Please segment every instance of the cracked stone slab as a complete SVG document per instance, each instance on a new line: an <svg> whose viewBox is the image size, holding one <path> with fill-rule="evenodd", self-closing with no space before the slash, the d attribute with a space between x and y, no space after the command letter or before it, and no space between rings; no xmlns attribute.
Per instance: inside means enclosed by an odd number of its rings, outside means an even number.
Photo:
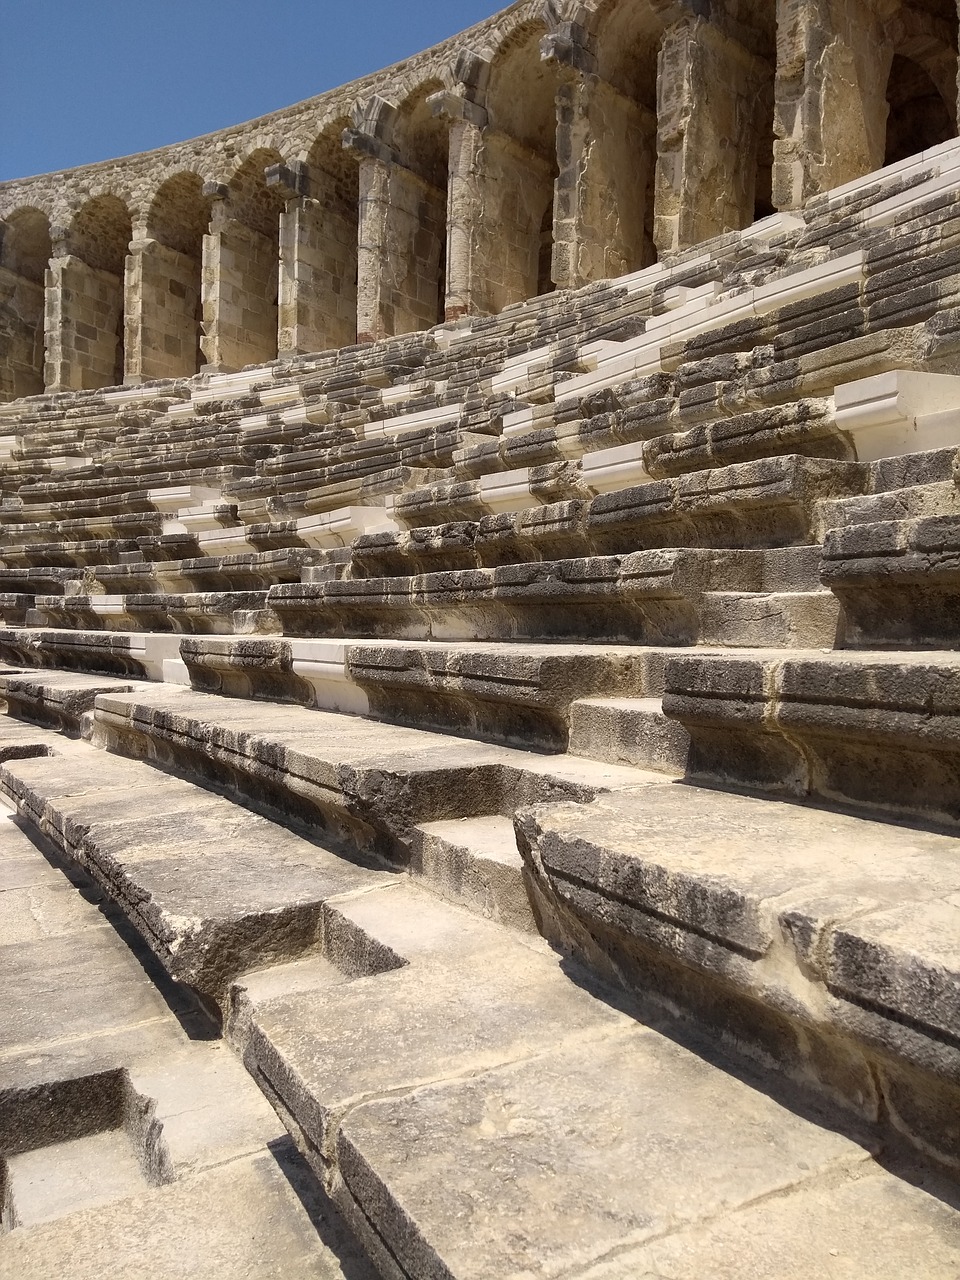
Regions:
<svg viewBox="0 0 960 1280"><path fill-rule="evenodd" d="M794 1187L785 1194L767 1197L711 1221L674 1232L637 1249L631 1249L578 1273L578 1280L686 1280L707 1275L712 1280L803 1280L858 1280L866 1274L877 1280L951 1280L960 1271L960 1220L954 1208L931 1191L896 1178L875 1166L860 1167Z"/></svg>
<svg viewBox="0 0 960 1280"><path fill-rule="evenodd" d="M367 1103L344 1118L337 1149L345 1203L352 1201L398 1266L392 1274L418 1280L486 1280L491 1276L570 1277L611 1252L711 1218L839 1169L854 1169L870 1159L864 1149L846 1137L795 1115L763 1094L653 1032L637 1029L585 1044L557 1045L527 1061Z"/></svg>
<svg viewBox="0 0 960 1280"><path fill-rule="evenodd" d="M200 1275L222 1280L248 1280L255 1276L283 1275L284 1280L345 1280L350 1275L373 1280L363 1263L344 1266L322 1238L290 1179L274 1156L265 1152L108 1205L75 1213L65 1219L31 1228L21 1228L4 1236L0 1254L0 1280L22 1280L29 1276L69 1276L74 1280L193 1280Z"/></svg>
<svg viewBox="0 0 960 1280"><path fill-rule="evenodd" d="M870 1059L878 1052L901 1067L908 1062L954 1090L960 1077L960 1023L956 1016L960 966L955 941L960 914L960 842L951 836L872 822L846 814L674 784L605 796L588 806L560 805L520 815L521 852L548 908L550 934L569 939L585 926L608 957L660 957L689 974L718 981L723 991L820 1034L848 1036L859 1057ZM955 1125L940 1124L939 1139L949 1144L957 1140Z"/></svg>

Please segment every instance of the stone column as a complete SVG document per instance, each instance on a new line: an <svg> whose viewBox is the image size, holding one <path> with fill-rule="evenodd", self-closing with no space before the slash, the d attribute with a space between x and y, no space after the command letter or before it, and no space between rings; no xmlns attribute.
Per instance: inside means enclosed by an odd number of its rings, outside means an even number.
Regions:
<svg viewBox="0 0 960 1280"><path fill-rule="evenodd" d="M767 65L704 18L684 19L666 31L660 50L658 70L658 151L655 206L654 238L659 254L677 251L724 232L750 225L754 214L759 139L770 102L770 74Z"/></svg>
<svg viewBox="0 0 960 1280"><path fill-rule="evenodd" d="M358 129L345 130L344 146L354 150L359 158L360 194L359 207L357 305L357 340L363 342L424 330L438 323L442 302L441 270L445 247L446 193L438 190L401 164L392 147L382 139Z"/></svg>
<svg viewBox="0 0 960 1280"><path fill-rule="evenodd" d="M204 237L202 285L203 333L200 344L209 369L220 372L234 372L247 365L267 362L277 357L278 246L267 237L234 217L227 188L219 184L206 184L202 193L213 200L210 232Z"/></svg>
<svg viewBox="0 0 960 1280"><path fill-rule="evenodd" d="M45 279L44 327L46 356L44 380L47 391L62 391L93 389L120 384L123 379L123 281L110 272L92 267L72 253L67 230L52 226L53 255Z"/></svg>
<svg viewBox="0 0 960 1280"><path fill-rule="evenodd" d="M491 314L491 304L484 291L481 264L485 257L483 190L481 171L487 114L484 108L458 93L445 91L431 96L430 103L434 114L449 121L449 141L445 318L452 321L465 315Z"/></svg>
<svg viewBox="0 0 960 1280"><path fill-rule="evenodd" d="M866 174L884 164L887 114L886 93L890 54L880 20L867 0L777 0L776 140L774 149L773 202L781 210L800 208L808 198Z"/></svg>
<svg viewBox="0 0 960 1280"><path fill-rule="evenodd" d="M278 165L267 169L267 185L281 190L287 199L280 221L280 252L278 353L300 355L355 343L357 335L356 285L358 232L355 212L352 218L332 180L326 190L322 176L309 192L305 172Z"/></svg>
<svg viewBox="0 0 960 1280"><path fill-rule="evenodd" d="M41 283L23 276L8 267L0 265L0 400L9 400L40 393L44 390L43 373L44 347L44 288Z"/></svg>
<svg viewBox="0 0 960 1280"><path fill-rule="evenodd" d="M196 373L199 367L200 307L200 270L197 262L189 255L168 247L150 236L144 219L134 224L124 283L125 383L133 386L151 379L189 377Z"/></svg>
<svg viewBox="0 0 960 1280"><path fill-rule="evenodd" d="M493 315L509 304L534 296L538 292L541 225L554 193L552 169L541 157L513 139L488 127L486 110L458 94L441 92L430 99L435 112L450 120L447 293L446 319L467 315Z"/></svg>
<svg viewBox="0 0 960 1280"><path fill-rule="evenodd" d="M553 64L560 78L557 99L557 153L559 165L554 223L553 279L558 288L577 288L596 280L614 278L652 262L652 185L656 159L656 116L597 76L592 37L576 23L562 23L541 42L543 61Z"/></svg>

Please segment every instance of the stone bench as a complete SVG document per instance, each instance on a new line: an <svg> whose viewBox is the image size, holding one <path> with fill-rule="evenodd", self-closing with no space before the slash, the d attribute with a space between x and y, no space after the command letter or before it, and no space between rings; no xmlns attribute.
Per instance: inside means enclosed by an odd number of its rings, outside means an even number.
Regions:
<svg viewBox="0 0 960 1280"><path fill-rule="evenodd" d="M853 652L780 654L760 653L730 655L678 656L667 662L663 706L667 715L680 721L691 736L690 777L730 785L803 797L811 796L897 815L915 815L953 827L960 818L960 789L957 747L956 655L934 652L875 654Z"/></svg>
<svg viewBox="0 0 960 1280"><path fill-rule="evenodd" d="M472 569L430 573L415 577L375 578L281 585L270 590L268 604L282 620L285 635L387 636L450 639L507 639L521 636L571 640L604 638L625 643L696 643L699 627L699 599L705 591L761 589L763 553L690 550L643 551L630 555L502 565L493 569Z"/></svg>
<svg viewBox="0 0 960 1280"><path fill-rule="evenodd" d="M736 1039L792 1077L844 1098L848 1107L877 1121L881 1116L918 1145L954 1159L958 1133L942 1123L943 1107L953 1110L960 1066L960 1026L957 1022L955 939L960 859L955 838L869 822L844 814L666 783L600 799L589 807L563 804L519 816L520 843L547 936L558 946L589 957L592 965L654 1006L677 1006L722 1043Z"/></svg>

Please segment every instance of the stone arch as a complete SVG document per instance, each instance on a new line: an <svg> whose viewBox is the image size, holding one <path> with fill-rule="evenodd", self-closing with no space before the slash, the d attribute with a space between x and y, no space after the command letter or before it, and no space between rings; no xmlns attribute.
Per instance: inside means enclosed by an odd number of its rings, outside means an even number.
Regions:
<svg viewBox="0 0 960 1280"><path fill-rule="evenodd" d="M70 252L84 261L89 267L121 278L132 232L132 217L129 209L123 200L113 194L102 194L89 200L74 214L69 228L68 241Z"/></svg>
<svg viewBox="0 0 960 1280"><path fill-rule="evenodd" d="M127 309L139 309L139 324L128 327L128 372L143 378L181 377L194 375L201 366L203 242L211 221L212 199L203 193L203 180L197 173L186 171L169 176L156 191L147 210L145 236L132 244L134 269L131 276Z"/></svg>
<svg viewBox="0 0 960 1280"><path fill-rule="evenodd" d="M47 215L37 207L27 206L12 211L0 227L0 400L42 393L44 389L44 281L51 255L50 223Z"/></svg>
<svg viewBox="0 0 960 1280"><path fill-rule="evenodd" d="M883 163L890 164L949 140L957 134L957 107L958 39L960 25L956 0L928 0L921 9L903 4L889 27L889 70L886 80L885 98L887 111Z"/></svg>
<svg viewBox="0 0 960 1280"><path fill-rule="evenodd" d="M528 20L514 29L491 56L485 98L487 125L483 133L481 162L485 176L485 200L491 204L487 215L499 231L487 248L487 308L495 312L508 305L554 288L555 196L559 168L557 161L557 69L541 59L540 46L547 30L542 20ZM548 254L552 263L549 273L544 269Z"/></svg>
<svg viewBox="0 0 960 1280"><path fill-rule="evenodd" d="M440 80L431 80L421 84L399 105L393 125L391 140L400 165L418 181L405 184L406 212L414 225L413 251L407 259L407 277L402 287L409 300L409 324L411 330L430 328L444 319L447 241L447 207L449 142L447 127L433 112L427 99L444 88Z"/></svg>
<svg viewBox="0 0 960 1280"><path fill-rule="evenodd" d="M660 254L677 251L712 237L749 226L756 218L773 212L774 92L777 40L775 7L766 0L729 0L688 12L665 29L658 60L658 145L654 237Z"/></svg>
<svg viewBox="0 0 960 1280"><path fill-rule="evenodd" d="M210 230L204 245L203 336L200 343L209 365L220 371L235 371L245 366L275 360L278 353L280 250L280 219L286 203L283 188L267 185L265 169L283 164L281 155L274 149L258 148L245 157L214 201Z"/></svg>
<svg viewBox="0 0 960 1280"><path fill-rule="evenodd" d="M558 195L558 239L567 245L569 285L617 276L650 264L657 258L652 234L657 148L657 62L664 21L647 0L606 0L592 12L579 12L587 44L571 51L581 73L567 82L561 90L562 107L559 114L558 153L569 163L570 173L561 172Z"/></svg>
<svg viewBox="0 0 960 1280"><path fill-rule="evenodd" d="M90 198L73 214L62 246L67 252L52 259L46 311L47 382L56 389L90 389L123 384L125 368L125 272L132 234L132 216L127 204L118 196L107 193Z"/></svg>

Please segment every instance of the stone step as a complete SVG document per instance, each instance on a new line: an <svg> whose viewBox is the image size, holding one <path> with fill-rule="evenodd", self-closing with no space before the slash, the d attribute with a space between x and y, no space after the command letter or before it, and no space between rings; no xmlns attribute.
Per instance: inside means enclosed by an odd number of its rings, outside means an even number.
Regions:
<svg viewBox="0 0 960 1280"><path fill-rule="evenodd" d="M760 650L728 656L714 654L671 656L665 667L664 712L684 725L691 737L688 776L707 782L850 805L869 812L916 818L955 830L960 819L960 662L954 652L781 652Z"/></svg>
<svg viewBox="0 0 960 1280"><path fill-rule="evenodd" d="M510 927L536 933L537 927L522 874L523 864L518 848L512 820L501 814L423 824L417 828L412 845L410 869L422 885L446 899L466 906L484 917Z"/></svg>
<svg viewBox="0 0 960 1280"><path fill-rule="evenodd" d="M566 755L545 755L357 717L295 706L252 702L167 687L142 688L133 694L102 694L96 701L94 735L99 744L133 757L145 757L224 787L288 821L305 823L323 840L407 864L414 829L421 823L494 814L511 816L519 805L561 796L586 801L606 790L643 784L645 772Z"/></svg>
<svg viewBox="0 0 960 1280"><path fill-rule="evenodd" d="M821 501L818 510L819 523L824 530L846 528L854 525L869 524L893 520L913 519L960 514L960 492L951 480L925 484L919 484L901 489Z"/></svg>
<svg viewBox="0 0 960 1280"><path fill-rule="evenodd" d="M181 990L171 983L110 903L78 868L64 866L41 836L25 830L11 811L0 804L0 963L5 979L0 997L0 1142L4 1188L0 1213L0 1275L4 1278L70 1276L86 1279L205 1274L240 1279L267 1270L296 1277L341 1277L341 1264L361 1280L372 1280L347 1232L311 1189L312 1176L249 1075ZM269 1230L251 1232L250 1222L269 1214ZM0 720L1 741L7 744L16 724ZM325 1221L322 1241L315 1226Z"/></svg>
<svg viewBox="0 0 960 1280"><path fill-rule="evenodd" d="M294 958L319 946L325 901L368 888L385 874L364 868L196 786L143 763L110 756L85 745L55 739L41 758L7 760L0 768L0 788L26 819L56 843L68 858L89 873L131 921L174 979L196 991L212 1009L222 1002L231 980L246 969Z"/></svg>
<svg viewBox="0 0 960 1280"><path fill-rule="evenodd" d="M640 551L622 556L597 556L387 578L343 579L317 583L286 584L270 589L266 604L279 616L285 634L306 637L331 635L467 641L517 640L592 641L629 645L696 644L700 635L700 598L707 591L745 591L761 589L766 552L690 548Z"/></svg>
<svg viewBox="0 0 960 1280"><path fill-rule="evenodd" d="M739 1076L616 1010L555 955L400 884L343 903L341 969L357 975L346 983L318 964L313 977L300 965L285 991L279 969L237 982L228 1030L252 1073L275 1104L383 1275L471 1280L532 1274L625 1277L645 1274L650 1251L689 1248L701 1232L728 1232L757 1257L771 1248L776 1232L806 1209L813 1215L798 1259L828 1257L839 1241L831 1199L840 1188L851 1211L848 1233L891 1233L878 1265L903 1266L902 1244L935 1232L931 1275L946 1277L958 1254L951 1211L917 1188L909 1188L870 1159L871 1141L817 1123ZM754 1240L745 1241L739 1215L751 1206L776 1205ZM379 954L388 962L372 973L369 960Z"/></svg>
<svg viewBox="0 0 960 1280"><path fill-rule="evenodd" d="M955 1164L960 1156L960 1126L943 1123L955 1110L960 1068L956 937L960 919L960 843L952 836L906 829L829 811L662 782L583 805L548 806L519 817L520 841L545 934L559 947L572 948L608 977L621 980L652 1008L679 1005L699 1029L710 1029L720 1044L745 1046L762 1062L836 1097L873 1125L886 1126Z"/></svg>
<svg viewBox="0 0 960 1280"><path fill-rule="evenodd" d="M582 698L570 705L570 751L572 755L679 775L685 772L690 738L683 726L663 715L661 698L618 698Z"/></svg>
<svg viewBox="0 0 960 1280"><path fill-rule="evenodd" d="M829 532L825 539L821 577L843 606L843 638L849 647L960 647L960 576L957 569L960 546L960 514L852 525Z"/></svg>

